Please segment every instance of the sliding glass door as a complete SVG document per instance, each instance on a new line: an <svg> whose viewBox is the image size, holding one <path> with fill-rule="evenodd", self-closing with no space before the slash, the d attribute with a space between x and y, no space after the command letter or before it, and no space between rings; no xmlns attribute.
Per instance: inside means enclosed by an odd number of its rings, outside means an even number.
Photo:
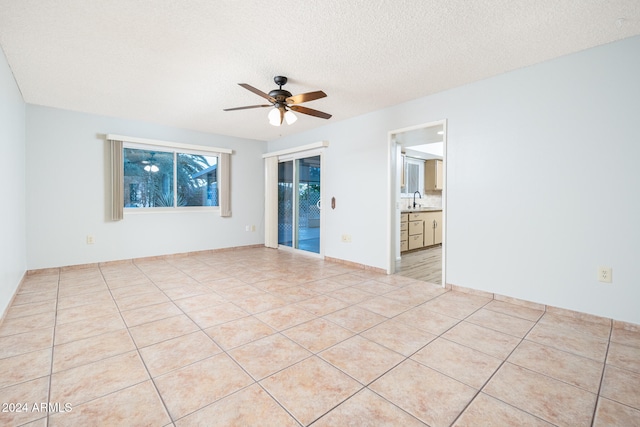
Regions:
<svg viewBox="0 0 640 427"><path fill-rule="evenodd" d="M279 245L320 254L321 223L320 219L321 175L321 155L316 156L280 161L278 166L278 241Z"/></svg>

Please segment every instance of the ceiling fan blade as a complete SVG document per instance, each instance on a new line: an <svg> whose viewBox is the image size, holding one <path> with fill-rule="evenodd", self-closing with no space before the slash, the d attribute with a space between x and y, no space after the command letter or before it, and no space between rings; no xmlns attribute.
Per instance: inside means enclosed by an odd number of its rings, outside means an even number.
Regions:
<svg viewBox="0 0 640 427"><path fill-rule="evenodd" d="M268 107L272 107L272 105L270 104L264 104L262 105L256 105L240 107L233 108L223 109L223 111L229 111L240 110L256 108Z"/></svg>
<svg viewBox="0 0 640 427"><path fill-rule="evenodd" d="M289 107L292 110L300 113L309 115L325 119L328 119L332 117L332 115L327 113L301 106L293 105Z"/></svg>
<svg viewBox="0 0 640 427"><path fill-rule="evenodd" d="M316 91L312 92L304 93L295 95L286 99L287 104L297 104L306 102L322 98L328 96L322 91Z"/></svg>
<svg viewBox="0 0 640 427"><path fill-rule="evenodd" d="M245 83L239 83L240 86L264 98L268 100L273 103L277 102L274 98L254 87Z"/></svg>

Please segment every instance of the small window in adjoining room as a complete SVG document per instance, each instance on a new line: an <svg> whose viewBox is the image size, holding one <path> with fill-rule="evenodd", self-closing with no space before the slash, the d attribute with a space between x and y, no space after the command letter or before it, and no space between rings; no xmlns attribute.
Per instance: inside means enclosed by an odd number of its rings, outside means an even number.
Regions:
<svg viewBox="0 0 640 427"><path fill-rule="evenodd" d="M125 208L165 208L188 207L219 207L218 178L218 156L211 154L204 154L170 151L164 151L152 148L144 149L125 147L123 151L124 171L123 199Z"/></svg>

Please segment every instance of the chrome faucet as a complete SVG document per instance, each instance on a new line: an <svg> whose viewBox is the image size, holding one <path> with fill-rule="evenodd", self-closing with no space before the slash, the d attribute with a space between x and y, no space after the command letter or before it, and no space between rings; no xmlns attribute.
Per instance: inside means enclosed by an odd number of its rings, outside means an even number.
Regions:
<svg viewBox="0 0 640 427"><path fill-rule="evenodd" d="M416 203L415 199L416 193L418 194L421 199L422 197L419 191L415 191L413 195L413 207L414 209L416 207Z"/></svg>

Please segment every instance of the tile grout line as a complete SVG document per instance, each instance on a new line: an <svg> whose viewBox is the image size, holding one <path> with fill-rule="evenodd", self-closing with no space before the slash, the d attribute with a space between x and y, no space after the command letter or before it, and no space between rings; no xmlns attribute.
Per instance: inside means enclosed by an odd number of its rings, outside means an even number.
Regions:
<svg viewBox="0 0 640 427"><path fill-rule="evenodd" d="M53 373L54 354L55 348L55 342L57 326L58 307L60 291L61 271L62 270L58 269L58 275L56 291L54 318L54 324L52 333L51 350L51 359L49 376L47 398L47 402L50 402L51 398L51 392ZM48 426L50 422L50 416L49 411L47 411L46 420L46 426Z"/></svg>
<svg viewBox="0 0 640 427"><path fill-rule="evenodd" d="M604 380L605 373L607 368L607 363L608 355L611 344L611 338L613 330L613 321L611 321L609 332L609 336L607 342L607 347L603 363L602 371L599 384L598 389L596 393L596 398L591 420L591 426L593 427L595 422L597 411L599 404L601 396L602 387Z"/></svg>
<svg viewBox="0 0 640 427"><path fill-rule="evenodd" d="M135 347L135 350L148 375L160 401L164 408L167 415L171 421L171 423L175 425L175 421L172 416L163 397L162 396L140 352L138 345L132 335L129 327L126 322L118 305L116 300L113 295L112 290L109 286L101 266L98 266L98 269L116 307L119 315L126 329L129 336ZM134 263L133 265L146 277L150 280L146 274ZM119 390L113 391L118 393ZM156 286L153 281L150 281ZM128 388L126 387L120 390Z"/></svg>

